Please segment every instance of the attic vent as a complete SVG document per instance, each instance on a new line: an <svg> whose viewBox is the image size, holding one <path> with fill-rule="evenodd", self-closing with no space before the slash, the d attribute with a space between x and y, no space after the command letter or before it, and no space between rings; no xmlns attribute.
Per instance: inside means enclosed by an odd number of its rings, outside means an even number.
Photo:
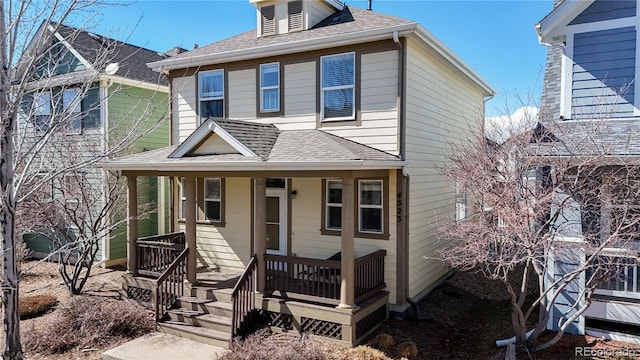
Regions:
<svg viewBox="0 0 640 360"><path fill-rule="evenodd" d="M302 30L303 28L302 0L297 1L292 1L288 3L288 27L289 31Z"/></svg>
<svg viewBox="0 0 640 360"><path fill-rule="evenodd" d="M262 35L271 35L275 34L275 16L274 5L269 6L261 7L262 23Z"/></svg>

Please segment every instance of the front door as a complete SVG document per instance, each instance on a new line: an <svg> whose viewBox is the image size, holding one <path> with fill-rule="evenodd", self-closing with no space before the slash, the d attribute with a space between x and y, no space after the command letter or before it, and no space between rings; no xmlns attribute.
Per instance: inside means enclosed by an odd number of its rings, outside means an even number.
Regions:
<svg viewBox="0 0 640 360"><path fill-rule="evenodd" d="M287 194L286 189L278 189L270 188L266 190L267 211L266 218L267 232L266 236L267 246L267 253L279 255L287 255Z"/></svg>

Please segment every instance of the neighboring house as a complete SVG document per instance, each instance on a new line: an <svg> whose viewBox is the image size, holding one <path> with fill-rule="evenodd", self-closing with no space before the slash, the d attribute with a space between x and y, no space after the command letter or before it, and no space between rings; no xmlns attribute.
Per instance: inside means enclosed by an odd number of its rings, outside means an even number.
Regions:
<svg viewBox="0 0 640 360"><path fill-rule="evenodd" d="M63 162L69 157L76 157L76 163L104 152L122 138L127 131L142 133L167 117L169 88L167 79L147 67L145 63L167 59L167 55L61 24L43 22L23 56L38 56L37 69L31 76L33 80L28 83L29 91L22 106L20 120L21 135L27 142L51 135L50 145L40 150L39 158L46 163L38 171L49 172L63 165L56 163L56 158ZM125 223L116 229L117 224L125 220L124 205L112 208L100 228L113 230L100 241L97 261L107 266L123 263L127 257ZM90 166L80 171L66 174L52 180L51 189L47 189L40 195L69 197L68 201L84 201L68 193L62 194L67 188L83 186L94 189L96 193L104 193L106 175L103 170ZM140 201L157 210L141 222L139 235L150 235L165 231L165 194L157 189L165 187L159 179L149 178L141 180ZM165 121L153 131L137 139L125 153L145 151L169 145L169 122ZM28 233L22 236L35 257L46 257L55 248L51 241L35 233ZM53 134L52 126L70 112L75 118ZM101 211L106 198L89 199L95 212ZM55 149L58 145L67 143L74 144L67 149L84 149L79 151ZM48 154L55 151L60 153L57 158ZM50 38L52 42L42 43L44 38ZM44 198L36 201L43 204L48 200Z"/></svg>
<svg viewBox="0 0 640 360"><path fill-rule="evenodd" d="M135 212L135 185L138 178L161 176L172 178L172 231L181 233L136 242L135 219L131 213L129 271L140 275L127 279L127 292L141 300L171 306L182 290L170 291L164 282L145 283L143 275L179 279L172 271L186 265L187 290L202 300L181 299L182 307L197 306L202 314L159 309L158 319L169 317L184 323L159 323L160 330L187 334L204 341L227 340L244 331L242 305L248 314L261 313L269 325L309 333L350 345L358 343L392 312L403 313L409 308L408 299L420 300L452 271L436 258L436 250L447 245L437 241L434 226L437 221L465 215L462 205L456 206L456 186L437 174L434 166L442 162L451 145L470 138L484 118L484 101L495 91L448 48L416 22L351 7L335 0L319 1L251 1L257 9L257 29L148 65L168 76L171 83L171 147L123 157L100 165L106 169L119 170L130 179L130 212ZM184 235L188 247L166 273L167 260L151 261L150 252L169 248L157 245L157 241L180 242ZM254 274L256 294L240 295L243 284L252 291L250 275ZM248 267L235 292L230 293L243 269ZM196 273L196 266L218 271Z"/></svg>
<svg viewBox="0 0 640 360"><path fill-rule="evenodd" d="M544 82L540 115L542 126L552 132L551 142L564 144L555 148L554 156L602 156L606 165L601 176L612 173L622 162L638 155L640 148L638 133L640 129L640 84L637 80L640 65L638 28L640 24L640 7L637 0L617 1L593 0L556 2L554 9L536 27L540 43L549 47ZM619 277L602 285L595 291L592 304L576 322L571 331L583 334L587 332L600 336L616 337L615 332L594 329L611 329L612 324L640 325L640 284L635 252ZM607 220L614 210L580 208L576 203L577 212L565 216L567 223L575 222L564 230L571 239L583 239L588 235L601 236L608 231ZM583 283L576 288L569 290L555 303L556 309L548 327L555 330L559 314L569 310L570 300L576 300ZM581 259L577 258L556 260L551 276L559 276L577 267Z"/></svg>

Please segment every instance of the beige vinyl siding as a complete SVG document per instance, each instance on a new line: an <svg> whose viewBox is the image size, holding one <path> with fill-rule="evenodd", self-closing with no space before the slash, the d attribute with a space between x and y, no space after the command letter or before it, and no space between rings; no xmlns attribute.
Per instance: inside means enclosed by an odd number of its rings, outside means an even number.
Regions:
<svg viewBox="0 0 640 360"><path fill-rule="evenodd" d="M323 20L327 17L332 14L337 10L323 1L311 0L313 1L304 1L303 6L303 10L306 6L308 18L307 22L308 26L307 29L312 27Z"/></svg>
<svg viewBox="0 0 640 360"><path fill-rule="evenodd" d="M225 221L225 228L207 224L198 224L196 232L199 258L199 266L203 265L211 267L225 267L243 269L248 262L251 251L251 180L247 178L226 178L225 183L224 201ZM184 231L184 223L180 223L180 231Z"/></svg>
<svg viewBox="0 0 640 360"><path fill-rule="evenodd" d="M409 239L408 250L409 277L408 282L409 296L416 297L428 289L450 270L441 261L430 259L436 256L436 250L447 244L436 241L434 231L437 221L455 217L455 191L454 184L444 179L436 173L434 166L444 161L444 155L450 148L450 144L460 141L464 141L473 124L479 124L483 114L483 93L466 78L444 62L442 58L410 39L407 43L406 110L406 159L408 163L406 170L410 179Z"/></svg>
<svg viewBox="0 0 640 360"><path fill-rule="evenodd" d="M321 213L323 204L322 197L322 179L292 179L292 188L297 190L297 198L292 200L291 217L292 225L291 253L297 256L321 259L325 259L341 250L341 237L320 234L321 222ZM385 258L385 281L387 286L386 290L391 292L389 299L391 303L396 303L396 228L394 219L396 214L396 194L395 174L389 173L389 195L386 201L388 205L385 209L385 216L391 215L389 240L378 240L359 238L355 238L355 256L360 257L379 250L386 250L387 254Z"/></svg>
<svg viewBox="0 0 640 360"><path fill-rule="evenodd" d="M394 154L398 154L398 113L397 109L398 97L398 53L396 50L362 55L361 78L361 94L355 94L361 98L361 126L345 126L331 127L329 123L323 124L323 130L342 137Z"/></svg>
<svg viewBox="0 0 640 360"><path fill-rule="evenodd" d="M189 76L187 77L180 77L172 79L172 126L173 132L171 140L173 144L178 144L185 140L196 128L198 124L197 112L196 76Z"/></svg>
<svg viewBox="0 0 640 360"><path fill-rule="evenodd" d="M278 127L284 130L293 129L316 129L316 61L307 62L292 64L284 66L284 105L285 117L273 119Z"/></svg>
<svg viewBox="0 0 640 360"><path fill-rule="evenodd" d="M256 115L256 69L246 69L248 70L228 71L228 107L229 111L228 118L233 119L255 119Z"/></svg>

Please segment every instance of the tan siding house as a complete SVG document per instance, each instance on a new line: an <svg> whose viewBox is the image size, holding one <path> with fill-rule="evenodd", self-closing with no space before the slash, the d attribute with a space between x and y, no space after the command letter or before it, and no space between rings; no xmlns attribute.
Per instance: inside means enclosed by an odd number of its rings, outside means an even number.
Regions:
<svg viewBox="0 0 640 360"><path fill-rule="evenodd" d="M493 89L447 48L415 22L346 6L338 1L250 1L257 7L257 29L179 55L170 60L149 64L153 69L167 74L172 81L173 143L169 148L121 158L102 165L107 168L120 170L131 179L143 176L163 176L173 180L174 230L185 238L187 277L193 294L203 291L199 285L211 271L244 273L237 286L254 273L255 308L234 318L249 319L254 310L264 316L270 326L309 332L326 339L349 345L357 344L392 311L402 315L408 308L407 298L418 300L445 278L450 269L432 258L439 246L433 227L438 219L455 217L454 187L435 174L434 165L442 162L450 144L464 139L483 115L484 98L493 95ZM299 8L304 18L302 30L287 31L287 24L296 23ZM149 275L149 264L130 261L129 268ZM187 330L164 323L163 331L179 333ZM145 288L135 276L127 283L129 288ZM131 252L148 251L136 246L136 237L130 236ZM235 336L246 322L231 325L230 333ZM240 299L228 300L237 305Z"/></svg>

